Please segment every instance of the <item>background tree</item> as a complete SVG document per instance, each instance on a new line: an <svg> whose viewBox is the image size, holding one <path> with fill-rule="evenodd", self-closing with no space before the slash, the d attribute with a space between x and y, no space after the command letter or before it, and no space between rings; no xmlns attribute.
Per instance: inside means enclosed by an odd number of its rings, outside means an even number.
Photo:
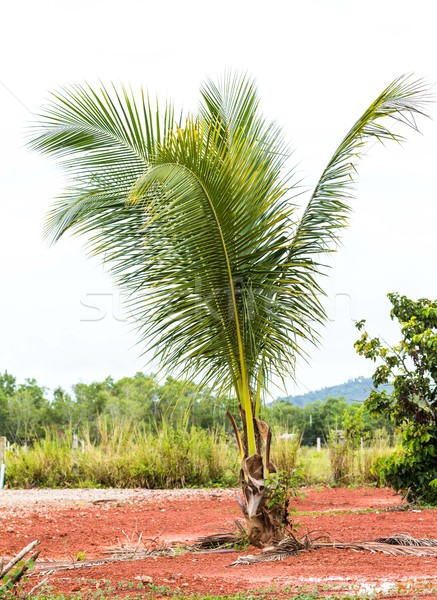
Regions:
<svg viewBox="0 0 437 600"><path fill-rule="evenodd" d="M35 379L29 378L17 386L15 378L6 371L2 376L0 373L0 435L5 435L9 440L23 444L27 444L43 433L44 424L49 420L50 403L46 397L46 389L38 385Z"/></svg>
<svg viewBox="0 0 437 600"><path fill-rule="evenodd" d="M8 433L9 417L9 403L16 390L16 379L6 371L2 375L0 372L0 435L5 437Z"/></svg>
<svg viewBox="0 0 437 600"><path fill-rule="evenodd" d="M70 394L66 393L60 386L54 389L52 401L50 403L46 425L48 426L53 425L64 430L67 429L73 430L75 427L78 420L76 405Z"/></svg>
<svg viewBox="0 0 437 600"><path fill-rule="evenodd" d="M267 483L275 468L270 459L271 431L260 418L261 402L271 380L294 374L296 356L303 353L303 341L317 341L316 328L327 318L319 297L323 292L317 276L325 269L320 256L335 250L339 230L347 224L354 174L367 142L401 140L382 121L400 121L415 128L415 115L422 114L427 98L426 85L403 78L396 80L376 99L347 134L326 167L300 219L293 199L301 190L288 165L289 153L281 128L262 117L254 83L245 77L228 75L217 84L210 80L202 87L199 111L175 119L172 103L154 107L143 90L138 97L124 88L73 86L53 95L36 125L32 145L36 150L58 157L71 175L71 183L49 214L46 232L55 241L68 231L87 235L91 251L104 257L120 285L131 292L130 307L149 350L153 349L163 368L195 376L216 390L233 391L238 400L240 424L232 417L241 457L242 506L251 541L259 546L281 538L286 521L285 496L277 503L271 502L272 489Z"/></svg>
<svg viewBox="0 0 437 600"><path fill-rule="evenodd" d="M382 481L392 486L398 491L402 491L409 500L437 503L437 302L426 299L412 300L398 294L387 295L392 303L391 318L398 320L401 328L402 338L398 344L392 348L383 344L379 338L370 338L366 331L355 344L358 354L375 361L379 360L383 363L378 366L373 376L375 387L391 382L394 390L390 395L386 390L373 389L366 404L373 413L393 420L400 429L402 436L402 448L386 459L379 463L379 473ZM359 329L363 328L365 321L356 324Z"/></svg>

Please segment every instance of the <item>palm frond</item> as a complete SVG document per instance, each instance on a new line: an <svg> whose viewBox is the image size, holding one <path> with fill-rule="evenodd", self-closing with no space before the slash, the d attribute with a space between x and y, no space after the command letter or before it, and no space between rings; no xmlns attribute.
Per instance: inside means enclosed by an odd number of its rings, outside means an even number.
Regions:
<svg viewBox="0 0 437 600"><path fill-rule="evenodd" d="M394 545L403 546L433 547L437 547L437 539L421 538L415 538L408 534L393 534L387 537L382 537L375 540L375 542Z"/></svg>
<svg viewBox="0 0 437 600"><path fill-rule="evenodd" d="M308 257L333 250L338 239L339 231L346 226L354 195L353 188L358 165L370 143L377 142L384 144L389 141L402 142L405 138L392 130L390 126L401 123L417 131L416 116L427 116L426 107L430 101L429 86L422 80L415 81L404 75L392 82L367 109L350 130L339 145L320 178L306 207L294 237L294 244L290 254L294 257L303 256Z"/></svg>
<svg viewBox="0 0 437 600"><path fill-rule="evenodd" d="M239 556L230 566L249 565L264 562L281 561L309 549L337 549L381 553L394 556L437 557L437 548L434 540L423 540L397 534L388 538L381 538L373 541L353 542L323 542L311 539L308 535L299 540L293 535L287 537L276 545L268 548L256 554Z"/></svg>
<svg viewBox="0 0 437 600"><path fill-rule="evenodd" d="M254 376L259 353L258 331L270 308L270 302L263 302L272 296L276 281L271 272L271 255L279 250L284 253L285 231L288 227L288 210L283 200L284 190L270 174L273 165L263 158L265 149L254 143L250 143L240 131L235 133L231 146L221 137L221 129L214 124L209 126L202 120L190 120L166 141L165 147L159 148L153 166L134 186L131 195L133 202L143 204L146 217L144 232L145 242L151 257L133 279L130 274L128 283L140 286L146 279L150 284L150 294L146 304L139 304L139 320L147 324L143 331L144 338L157 340L155 346L163 365L187 364L205 379L213 375L214 379L234 385L244 410L251 411L249 385ZM287 330L280 333L285 340Z"/></svg>
<svg viewBox="0 0 437 600"><path fill-rule="evenodd" d="M232 133L241 130L245 131L245 137L249 137L252 127L256 132L259 127L258 109L260 101L258 95L255 82L244 75L226 73L218 82L208 79L201 88L202 103L199 110L201 116L208 121L213 120L220 124L221 133L232 138Z"/></svg>
<svg viewBox="0 0 437 600"><path fill-rule="evenodd" d="M280 288L272 304L270 322L265 324L264 333L266 341L276 329L274 322L275 316L283 311L292 316L296 328L295 345L291 347L294 354L304 356L305 352L301 344L306 340L316 344L318 340L318 326L326 322L326 315L322 300L325 294L319 282L320 275L324 273L325 265L319 261L322 254L334 251L341 229L346 227L354 196L353 189L357 168L366 148L370 143L391 141L402 142L404 138L390 129L389 125L399 122L417 130L415 117L419 115L426 116L425 108L431 99L427 85L423 80L413 81L407 76L402 76L389 85L369 107L344 138L326 167L307 205L290 241L287 260L281 265L282 271ZM261 355L259 369L260 373L265 370L265 361L272 365L270 355L266 353ZM281 377L280 369L276 370L276 376ZM272 330L268 327L271 322Z"/></svg>
<svg viewBox="0 0 437 600"><path fill-rule="evenodd" d="M174 126L173 105L167 102L163 111L153 109L150 100L142 89L137 101L133 92L123 87L118 90L114 85L110 91L103 85L97 92L89 86L75 85L53 94L37 122L31 129L31 148L58 158L74 185L54 205L47 218L45 233L52 241L56 241L68 230L82 224L100 209L100 201L104 198L103 209L112 198L118 208L120 200L126 201L130 185L144 173L158 143L162 142L170 128Z"/></svg>

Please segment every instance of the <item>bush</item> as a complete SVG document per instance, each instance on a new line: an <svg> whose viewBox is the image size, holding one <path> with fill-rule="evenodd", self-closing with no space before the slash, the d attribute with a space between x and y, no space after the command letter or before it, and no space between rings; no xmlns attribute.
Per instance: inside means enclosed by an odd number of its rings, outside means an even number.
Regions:
<svg viewBox="0 0 437 600"><path fill-rule="evenodd" d="M373 377L375 387L392 382L393 390L391 394L384 390L373 389L366 403L371 411L391 418L401 433L401 446L392 456L377 461L376 470L382 483L392 485L397 491L401 491L408 500L437 504L437 302L422 298L416 302L397 294L388 294L393 306L390 317L397 319L401 326L402 338L398 345L393 347L384 347L378 338L371 339L365 331L355 345L358 353L374 361L378 359L383 363L376 370ZM365 322L360 322L356 325L360 330Z"/></svg>
<svg viewBox="0 0 437 600"><path fill-rule="evenodd" d="M397 491L402 491L409 501L437 505L437 459L436 455L437 441L437 428L410 426L405 427L402 433L402 446L389 456L378 460L374 468L382 484L391 486Z"/></svg>

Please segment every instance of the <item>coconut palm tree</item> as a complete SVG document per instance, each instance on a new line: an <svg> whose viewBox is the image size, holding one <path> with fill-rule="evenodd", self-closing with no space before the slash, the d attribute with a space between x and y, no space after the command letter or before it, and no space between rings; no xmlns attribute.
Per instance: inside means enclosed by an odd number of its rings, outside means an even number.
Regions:
<svg viewBox="0 0 437 600"><path fill-rule="evenodd" d="M301 215L297 216L296 196L302 191L288 165L290 152L279 126L261 117L255 83L245 76L228 74L218 84L208 80L201 90L201 104L196 112L175 118L172 104L154 105L142 90L137 96L128 88L76 85L54 94L35 125L31 144L35 150L58 157L71 177L70 184L49 213L45 232L54 242L67 232L85 234L90 252L101 255L120 285L130 293L130 307L147 350L153 349L164 369L194 374L205 384L234 392L238 400L239 415L230 416L236 434L241 461L242 507L251 541L260 546L281 538L286 517L284 498L273 494L269 481L276 470L270 459L271 431L260 418L262 401L270 382L294 374L296 357L304 352L302 342L317 342L317 329L326 319L319 276L324 269L323 256L335 250L340 230L347 225L357 164L369 142L403 139L389 129L389 124L398 121L416 129L415 116L423 113L428 97L426 84L402 76L387 87L348 132L322 174Z"/></svg>

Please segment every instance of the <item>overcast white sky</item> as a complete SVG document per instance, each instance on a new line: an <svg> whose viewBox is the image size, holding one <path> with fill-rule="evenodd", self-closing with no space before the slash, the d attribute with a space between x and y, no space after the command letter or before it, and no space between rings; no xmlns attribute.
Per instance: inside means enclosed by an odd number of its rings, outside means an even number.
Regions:
<svg viewBox="0 0 437 600"><path fill-rule="evenodd" d="M66 2L2 0L2 16L0 88L1 123L0 170L0 372L6 369L21 379L34 376L41 385L70 387L73 383L134 374L147 368L135 335L118 310L119 297L97 261L85 257L80 239L66 238L50 249L41 235L46 210L63 185L63 176L47 158L32 154L24 148L25 127L50 90L67 83L102 80L144 85L150 91L169 96L185 107L196 107L200 82L229 68L249 71L258 81L265 115L282 123L295 152L294 157L309 189L317 179L336 146L357 117L390 81L407 71L437 82L436 0L400 1L283 0L266 2L227 0L212 4L204 1L94 0ZM373 366L354 354L353 343L357 336L352 319L367 318L370 331L394 342L398 331L389 318L388 291L396 291L414 297L437 297L436 246L437 207L435 185L437 153L437 104L430 108L434 121L421 121L422 136L408 131L409 142L404 147L374 148L361 166L354 216L326 283L329 324L323 332L323 347L311 351L311 363L297 367L297 388L290 382L287 393L297 393L338 383L355 376L372 374ZM98 305L104 318L90 321L97 313L83 304Z"/></svg>

